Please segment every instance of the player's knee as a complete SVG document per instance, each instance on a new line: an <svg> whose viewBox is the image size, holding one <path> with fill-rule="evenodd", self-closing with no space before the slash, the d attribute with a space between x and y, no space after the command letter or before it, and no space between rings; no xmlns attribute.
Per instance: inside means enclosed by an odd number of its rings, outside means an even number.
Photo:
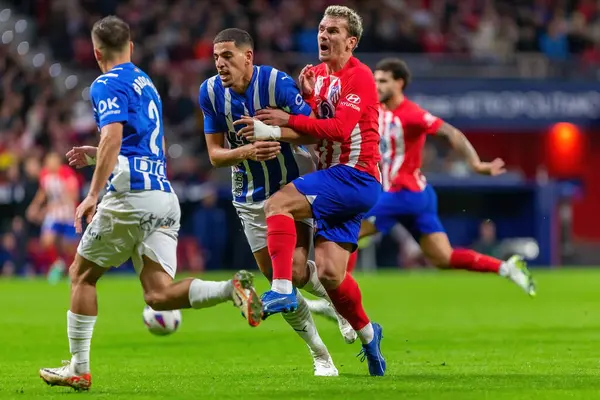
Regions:
<svg viewBox="0 0 600 400"><path fill-rule="evenodd" d="M69 276L71 283L72 286L75 286L81 283L82 281L81 269L77 262L75 261L74 261L69 268Z"/></svg>
<svg viewBox="0 0 600 400"><path fill-rule="evenodd" d="M275 194L265 201L264 208L265 215L267 218L275 215L284 213L287 211L284 206L284 200L283 196L279 195L279 192L276 192Z"/></svg>
<svg viewBox="0 0 600 400"><path fill-rule="evenodd" d="M41 245L44 250L47 250L54 246L55 242L54 236L50 235L43 235L40 239L40 243Z"/></svg>
<svg viewBox="0 0 600 400"><path fill-rule="evenodd" d="M306 262L301 266L296 266L295 264L292 273L292 281L294 286L298 288L303 288L307 283L309 278L309 274L308 272Z"/></svg>
<svg viewBox="0 0 600 400"><path fill-rule="evenodd" d="M429 255L427 257L428 261L434 266L437 268L442 269L447 269L451 268L450 261L450 254L440 253L439 254Z"/></svg>
<svg viewBox="0 0 600 400"><path fill-rule="evenodd" d="M95 285L100 277L92 274L90 269L83 265L80 258L76 258L71 265L69 269L69 276L72 286L74 287L82 285Z"/></svg>
<svg viewBox="0 0 600 400"><path fill-rule="evenodd" d="M320 265L317 261L319 279L322 284L326 290L331 290L337 288L341 284L344 279L345 275L345 270L338 268L330 262L322 261Z"/></svg>
<svg viewBox="0 0 600 400"><path fill-rule="evenodd" d="M321 283L326 290L332 290L340 286L345 276L345 272L340 272L335 270L327 269L323 269L319 274L319 279Z"/></svg>
<svg viewBox="0 0 600 400"><path fill-rule="evenodd" d="M164 311L169 309L168 306L169 299L165 293L158 291L154 291L150 292L144 293L144 299L146 304L150 307L156 311Z"/></svg>

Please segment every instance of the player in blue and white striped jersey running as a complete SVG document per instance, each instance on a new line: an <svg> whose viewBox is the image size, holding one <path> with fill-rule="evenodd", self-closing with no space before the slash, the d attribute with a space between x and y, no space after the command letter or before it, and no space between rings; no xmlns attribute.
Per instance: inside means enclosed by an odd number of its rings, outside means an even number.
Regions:
<svg viewBox="0 0 600 400"><path fill-rule="evenodd" d="M254 66L253 61L253 40L246 31L234 28L221 31L214 39L214 58L218 74L206 80L200 87L199 103L204 115L204 129L210 160L215 167L232 167L232 182L233 202L242 223L246 236L259 267L269 280L272 274L272 267L267 245L267 230L263 206L266 199L289 182L314 169L311 154L302 146L272 141L259 141L251 143L236 133L241 127L234 127L232 123L244 115L253 116L259 110L269 107L280 108L294 114L311 115L311 109L304 101L294 81L286 74L270 66ZM286 320L308 344L314 359L315 375L332 376L338 373L324 344L319 336L306 301L302 298L296 311L283 315ZM307 260L312 238L312 220L296 221L298 241L294 255L294 285L325 299L327 295L319 281L314 263ZM341 318L340 326L347 341L356 340L346 321Z"/></svg>
<svg viewBox="0 0 600 400"><path fill-rule="evenodd" d="M70 268L71 288L71 302L67 317L68 335L72 360L62 367L40 369L40 377L50 385L67 386L79 390L88 390L91 385L90 364L89 360L91 339L98 312L97 306L96 283L108 268L120 266L131 258L141 281L146 303L155 310L169 310L185 308L204 308L228 301L234 302L253 326L259 324L262 313L262 304L252 285L252 274L240 270L231 281L214 282L192 279L173 282L177 267L176 250L180 218L179 202L166 176L161 98L149 77L131 62L132 43L128 24L115 17L107 17L95 23L92 33L95 57L103 74L95 80L90 89L91 98L100 134L99 147L76 147L68 153L70 166L81 167L92 164L96 165L89 192L74 214L77 233L82 231L82 218L86 218L89 224L80 242L75 260ZM99 195L108 180L108 192L95 210Z"/></svg>

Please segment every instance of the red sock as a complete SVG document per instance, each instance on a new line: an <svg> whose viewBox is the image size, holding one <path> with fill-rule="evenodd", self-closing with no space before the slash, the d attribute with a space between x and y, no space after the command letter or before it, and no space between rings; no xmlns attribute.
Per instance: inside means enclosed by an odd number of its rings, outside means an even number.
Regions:
<svg viewBox="0 0 600 400"><path fill-rule="evenodd" d="M267 227L267 240L268 250L272 261L273 273L273 279L277 279L292 280L292 270L293 254L296 246L297 238L295 222L292 218L284 215L275 215L266 219Z"/></svg>
<svg viewBox="0 0 600 400"><path fill-rule="evenodd" d="M356 331L361 329L368 325L370 321L365 312L362 303L362 296L358 284L350 274L346 274L345 279L338 288L331 290L326 290L332 302L336 309L350 324Z"/></svg>
<svg viewBox="0 0 600 400"><path fill-rule="evenodd" d="M352 273L355 267L357 262L358 250L357 250L350 254L349 260L347 266L347 273Z"/></svg>
<svg viewBox="0 0 600 400"><path fill-rule="evenodd" d="M450 264L451 268L480 272L491 272L498 273L500 267L502 263L502 261L493 257L487 256L468 249L454 249L451 255Z"/></svg>
<svg viewBox="0 0 600 400"><path fill-rule="evenodd" d="M57 261L60 256L58 251L57 250L54 246L51 246L46 249L47 256L50 261L50 265Z"/></svg>

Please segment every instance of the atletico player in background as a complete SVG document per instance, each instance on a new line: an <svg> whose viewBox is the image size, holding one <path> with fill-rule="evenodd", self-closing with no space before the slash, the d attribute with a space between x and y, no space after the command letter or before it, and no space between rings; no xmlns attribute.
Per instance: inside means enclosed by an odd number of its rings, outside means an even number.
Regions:
<svg viewBox="0 0 600 400"><path fill-rule="evenodd" d="M73 259L79 238L75 230L74 223L75 210L79 200L79 182L74 171L68 166L63 164L62 158L58 153L51 152L45 156L44 167L40 174L39 188L27 211L27 216L30 221L43 221L41 229L41 236L40 240L42 248L50 254L52 262L48 272L48 278L51 283L55 283L60 280L64 272Z"/></svg>
<svg viewBox="0 0 600 400"><path fill-rule="evenodd" d="M404 92L410 80L410 73L405 63L398 59L384 59L375 68L375 78L379 97L382 107L379 120L382 177L384 191L377 203L367 214L362 223L360 234L361 239L379 232L388 233L397 222L403 224L419 243L426 258L438 268L494 273L510 279L531 296L535 295L535 284L521 256L513 256L507 262L466 249L453 249L437 215L437 199L435 191L427 182L421 171L423 148L427 134L445 137L475 173L494 176L504 173L504 163L500 158L487 163L481 161L476 151L461 131L426 111L405 97ZM349 265L350 271L354 265Z"/></svg>

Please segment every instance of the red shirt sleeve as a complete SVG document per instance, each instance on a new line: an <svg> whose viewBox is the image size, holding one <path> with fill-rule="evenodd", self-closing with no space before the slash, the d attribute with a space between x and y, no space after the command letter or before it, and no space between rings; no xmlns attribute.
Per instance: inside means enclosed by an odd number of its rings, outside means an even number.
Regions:
<svg viewBox="0 0 600 400"><path fill-rule="evenodd" d="M432 135L436 134L439 129L443 124L444 122L443 120L420 108L418 108L415 116L416 118L416 124L419 126L420 130L426 134Z"/></svg>
<svg viewBox="0 0 600 400"><path fill-rule="evenodd" d="M342 91L336 108L334 117L325 119L316 119L301 115L291 115L289 119L288 126L300 133L306 134L321 139L325 139L338 142L344 142L349 139L354 128L358 123L366 107L377 103L375 84L373 76L366 71L357 67L353 73L344 79L342 83Z"/></svg>

